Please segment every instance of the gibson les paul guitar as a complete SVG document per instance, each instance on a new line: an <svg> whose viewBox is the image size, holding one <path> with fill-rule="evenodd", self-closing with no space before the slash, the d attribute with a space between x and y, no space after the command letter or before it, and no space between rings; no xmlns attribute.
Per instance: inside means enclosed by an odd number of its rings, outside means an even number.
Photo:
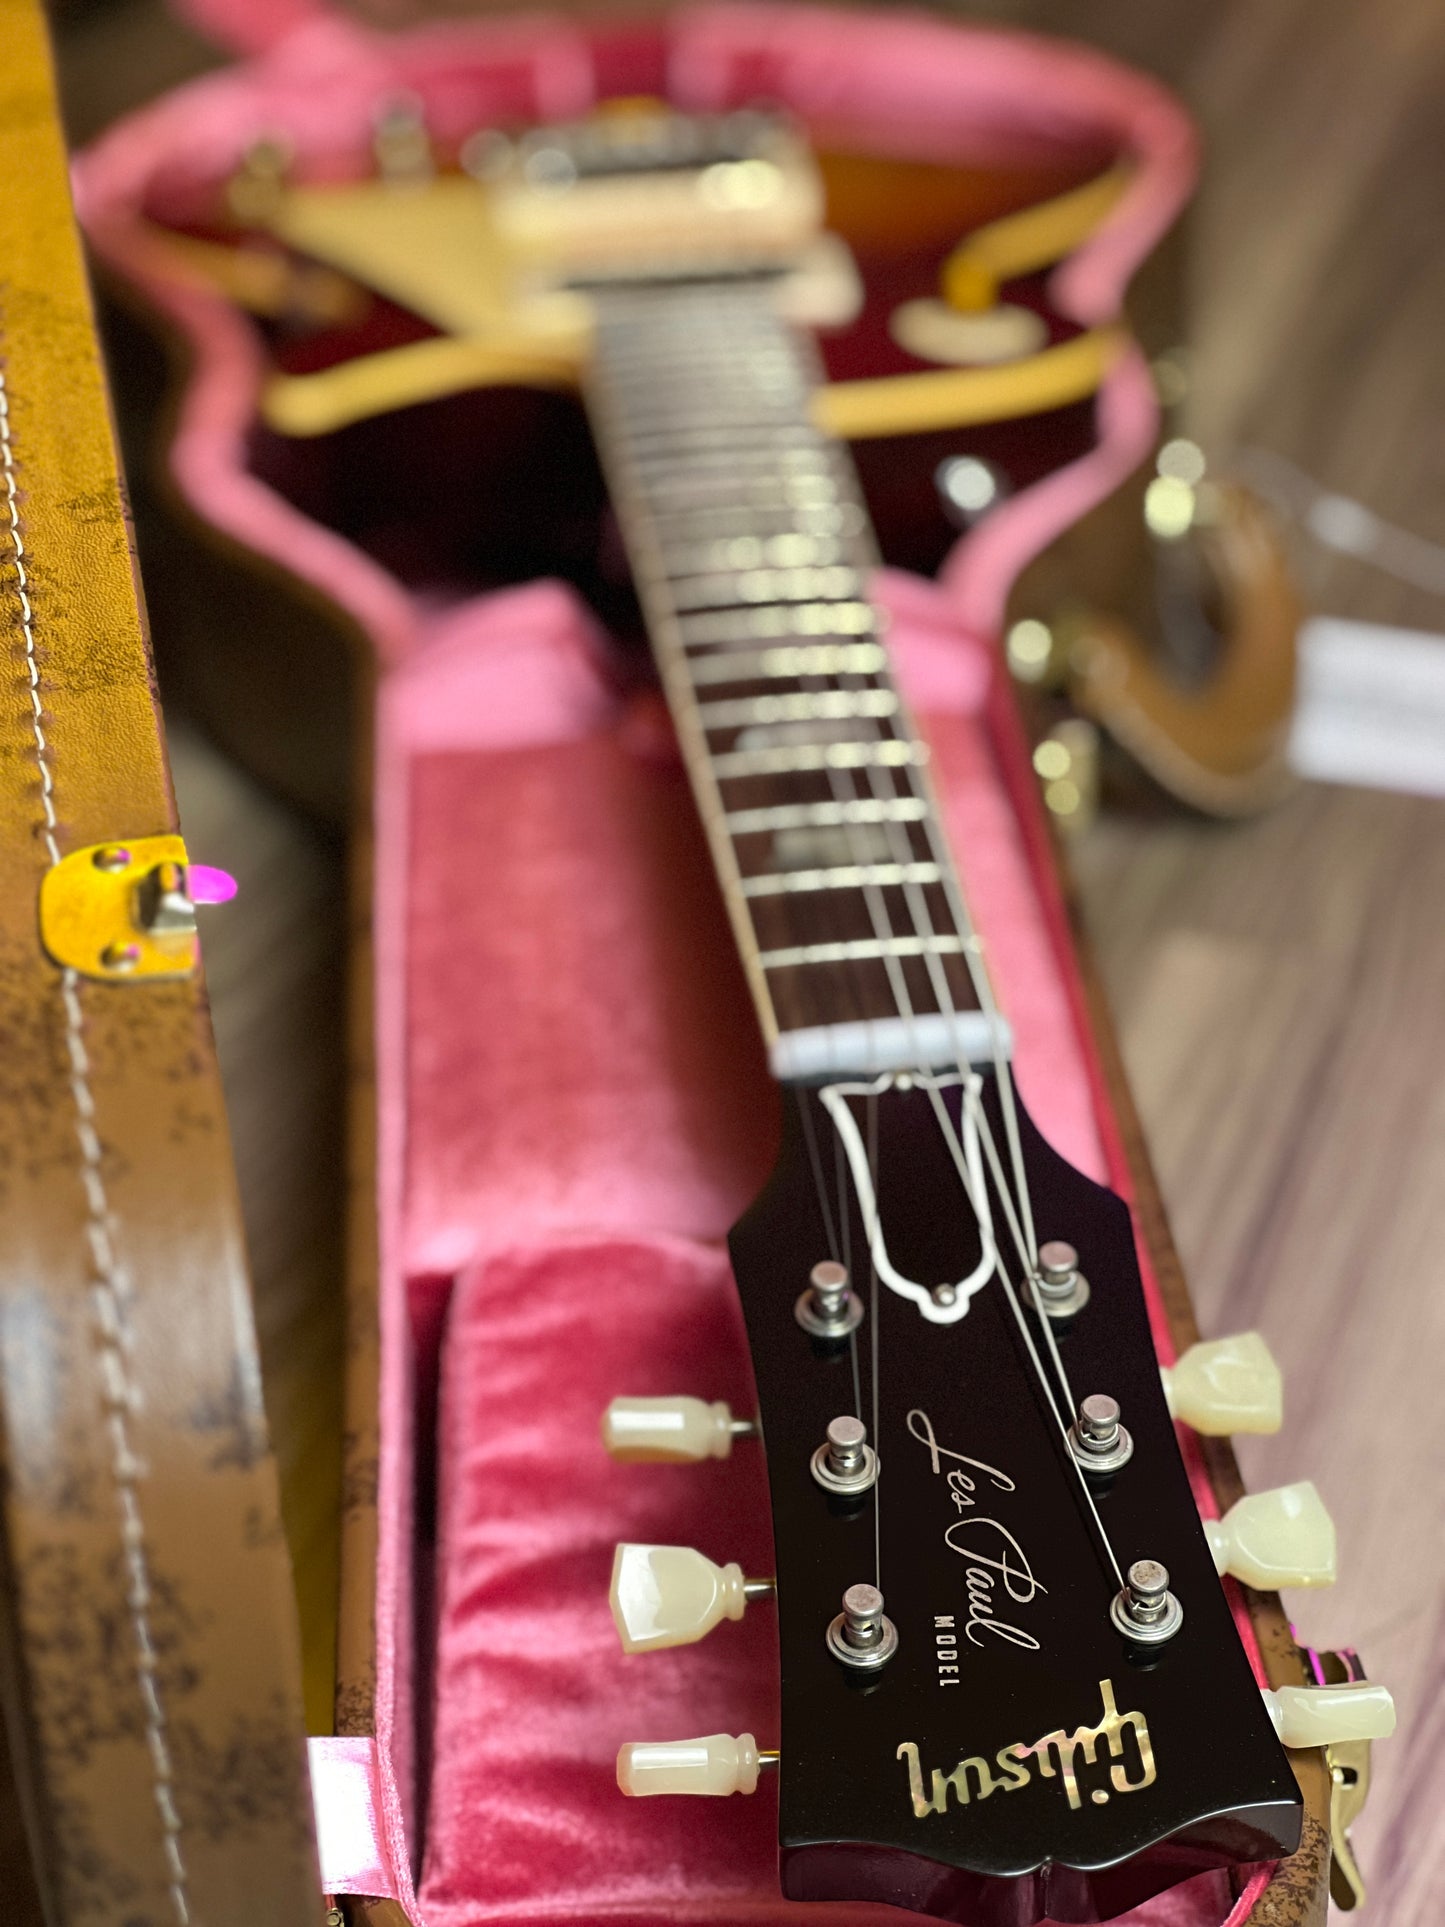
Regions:
<svg viewBox="0 0 1445 1927"><path fill-rule="evenodd" d="M477 167L406 200L363 186L278 192L264 218L290 247L401 302L442 333L467 329L521 381L579 382L785 1111L784 1147L773 1177L730 1239L759 1395L755 1418L688 1397L617 1400L603 1423L608 1447L624 1458L707 1458L754 1431L767 1450L776 1570L755 1578L676 1546L619 1546L611 1607L627 1651L686 1644L745 1611L776 1612L780 1669L778 1734L653 1735L621 1747L618 1784L631 1797L745 1793L776 1780L782 1889L795 1900L880 1901L980 1927L1109 1918L1201 1873L1280 1860L1300 1845L1303 1800L1285 1748L1367 1739L1391 1728L1389 1694L1367 1683L1260 1691L1220 1581L1222 1571L1256 1586L1323 1583L1333 1575L1333 1528L1309 1485L1245 1498L1221 1521L1201 1522L1174 1422L1218 1433L1278 1424L1278 1375L1258 1338L1205 1345L1160 1373L1126 1204L1056 1155L1028 1119L1011 1075L1012 1042L933 802L927 756L890 671L883 617L869 594L877 552L863 491L830 419L811 331L847 319L859 296L847 251L823 232L818 170L793 129L763 112L701 118L636 107L492 143Z"/></svg>
<svg viewBox="0 0 1445 1927"><path fill-rule="evenodd" d="M618 1783L631 1796L748 1792L776 1768L783 1891L797 1899L880 1900L967 1923L1104 1919L1206 1869L1276 1860L1299 1845L1302 1799L1283 1746L1388 1730L1389 1696L1373 1685L1260 1692L1219 1581L1223 1569L1260 1584L1319 1584L1332 1576L1333 1530L1310 1486L1261 1495L1205 1528L1173 1432L1175 1415L1221 1431L1277 1424L1277 1376L1259 1340L1223 1341L1161 1376L1151 1340L1127 1207L1053 1153L1023 1112L1010 1071L1010 1042L929 791L928 758L890 674L882 617L868 596L875 541L850 459L816 415L820 370L807 330L849 311L847 258L820 233L821 190L809 155L788 128L764 114L690 120L644 109L530 134L497 159L488 182L486 276L557 342L571 344L645 618L788 1119L779 1167L730 1240L753 1358L772 1497L777 1571L755 1582L684 1547L620 1546L612 1609L628 1651L687 1643L774 1593L782 1677L780 1748L744 1736L661 1736L622 1747ZM681 1398L616 1402L604 1433L620 1456L686 1457L725 1451L739 1425L725 1409ZM375 229L341 223L325 192L282 201L277 228L314 255L363 274Z"/></svg>

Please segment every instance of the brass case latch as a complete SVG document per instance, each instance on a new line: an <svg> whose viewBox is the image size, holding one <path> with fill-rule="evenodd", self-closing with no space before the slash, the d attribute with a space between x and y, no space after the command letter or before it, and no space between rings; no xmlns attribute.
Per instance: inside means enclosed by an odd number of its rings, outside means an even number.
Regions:
<svg viewBox="0 0 1445 1927"><path fill-rule="evenodd" d="M1353 1911L1364 1903L1367 1889L1354 1855L1349 1830L1366 1805L1371 1780L1371 1743L1367 1740L1340 1741L1324 1749L1331 1778L1330 1811L1331 1848L1330 1898L1339 1911ZM1366 1678L1357 1653L1352 1648L1320 1652L1306 1648L1303 1655L1317 1685L1338 1685Z"/></svg>
<svg viewBox="0 0 1445 1927"><path fill-rule="evenodd" d="M194 972L198 955L195 908L191 893L185 844L179 835L161 835L86 847L69 853L46 872L40 888L40 936L47 952L57 964L100 981L179 978Z"/></svg>

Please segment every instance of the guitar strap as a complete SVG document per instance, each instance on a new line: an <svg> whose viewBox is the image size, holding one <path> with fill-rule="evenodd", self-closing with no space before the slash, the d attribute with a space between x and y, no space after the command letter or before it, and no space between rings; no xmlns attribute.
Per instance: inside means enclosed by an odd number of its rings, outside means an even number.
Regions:
<svg viewBox="0 0 1445 1927"><path fill-rule="evenodd" d="M0 1647L6 1727L46 1920L69 1927L224 1927L245 1922L320 1923L322 1907L310 1818L295 1609L262 1404L248 1283L206 999L185 926L184 871L147 870L165 898L148 921L126 879L148 850L183 860L90 305L69 201L64 150L39 0L0 3L0 639L0 1445ZM63 883L62 935L42 926L41 891ZM138 921L135 935L85 936L121 912ZM168 930L183 926L156 954L176 968L158 975L146 930ZM78 928L82 951L62 965L52 951Z"/></svg>

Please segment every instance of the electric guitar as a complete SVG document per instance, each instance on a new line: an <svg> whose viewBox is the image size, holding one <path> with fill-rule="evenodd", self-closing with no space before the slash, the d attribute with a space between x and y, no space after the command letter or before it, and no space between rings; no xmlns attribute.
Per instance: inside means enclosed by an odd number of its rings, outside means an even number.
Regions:
<svg viewBox="0 0 1445 1927"><path fill-rule="evenodd" d="M981 294L987 250L948 250L962 210L944 169L878 163L883 183L811 154L793 125L768 110L687 116L631 100L584 121L478 135L440 165L415 102L379 117L376 179L294 180L285 148L259 141L231 183L229 216L153 230L182 272L263 315L269 372L250 461L294 502L409 575L382 490L341 498L306 451L405 405L417 420L401 466L428 534L427 577L474 591L549 571L571 579L621 636L644 632L666 696L781 1097L784 1147L772 1179L730 1239L759 1400L747 1415L697 1396L617 1399L602 1426L616 1457L688 1461L766 1451L775 1569L752 1576L681 1546L620 1545L610 1603L625 1651L686 1645L745 1612L777 1614L781 1721L777 1733L618 1735L618 1798L777 1792L781 1889L793 1899L885 1903L981 1927L1108 1918L1202 1874L1243 1893L1251 1869L1295 1855L1309 1828L1289 1749L1361 1747L1393 1726L1388 1693L1360 1678L1261 1690L1221 1576L1263 1592L1332 1577L1334 1530L1310 1485L1235 1499L1223 1519L1203 1521L1175 1426L1213 1437L1280 1424L1279 1374L1256 1335L1201 1344L1160 1370L1127 1205L1051 1150L1014 1086L1011 1034L943 832L923 742L895 683L873 577L880 554L927 571L946 554L965 479L939 475L960 427L1053 410L1046 449L1001 426L969 489L1005 468L1019 487L1091 443L1090 400L1121 347L1117 328L1071 325L1034 286L1030 305L996 299L1000 281L1057 255L1001 255ZM430 485L426 405L480 386L514 409L544 488L495 481L483 506L447 472ZM1053 182L1064 224L1097 219L1119 182ZM1251 1622L1298 1669L1278 1606L1249 1594ZM843 208L850 247L824 221ZM1213 1447L1217 1485L1236 1476Z"/></svg>
<svg viewBox="0 0 1445 1927"><path fill-rule="evenodd" d="M653 1735L621 1747L618 1784L631 1797L750 1792L775 1769L783 1892L799 1900L880 1901L978 1926L1115 1916L1198 1874L1288 1857L1301 1843L1302 1799L1285 1747L1384 1734L1393 1716L1380 1686L1260 1691L1219 1574L1264 1586L1328 1581L1334 1531L1310 1485L1259 1495L1204 1525L1175 1435L1176 1418L1219 1432L1278 1423L1278 1376L1256 1337L1210 1345L1160 1374L1126 1205L1052 1152L1023 1110L1010 1067L1011 1040L943 833L920 740L890 672L884 617L869 595L878 547L858 471L839 438L858 429L858 395L828 389L813 333L854 319L861 285L847 249L823 231L823 181L799 135L768 112L692 118L637 103L583 122L488 138L460 172L397 194L395 184L275 189L264 224L298 254L380 292L441 331L415 344L416 362L488 361L511 382L580 384L643 615L783 1101L785 1144L774 1176L730 1239L759 1396L749 1419L695 1399L619 1399L604 1426L619 1456L706 1458L755 1430L767 1452L777 1570L753 1581L684 1547L619 1546L611 1607L628 1652L686 1643L747 1610L777 1613L781 1734ZM354 403L375 371L351 362L282 390L293 425L307 396Z"/></svg>

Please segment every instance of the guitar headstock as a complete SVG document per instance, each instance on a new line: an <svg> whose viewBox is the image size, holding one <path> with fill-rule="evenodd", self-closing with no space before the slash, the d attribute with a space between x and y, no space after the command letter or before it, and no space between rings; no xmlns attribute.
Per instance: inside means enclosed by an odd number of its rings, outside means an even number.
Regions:
<svg viewBox="0 0 1445 1927"><path fill-rule="evenodd" d="M1206 1868L1279 1858L1299 1842L1301 1796L1237 1633L1218 1573L1229 1557L1201 1526L1152 1341L1127 1207L1060 1159L1016 1108L1017 1152L991 1166L980 1146L1009 1147L1008 1095L988 1076L888 1079L789 1092L790 1122L777 1172L730 1241L755 1370L773 1510L781 1690L780 1843L784 1892L796 1899L877 1900L964 1921L1106 1918ZM613 1604L626 1639L682 1599L653 1549L622 1549ZM1307 1487L1292 1547L1295 1583L1329 1578L1333 1536ZM1246 1412L1270 1368L1244 1346L1214 1360ZM718 1569L710 1620L743 1610L742 1575ZM721 1416L703 1406L691 1418L698 1452L726 1449ZM1028 1198L1038 1263L1023 1263L1010 1220ZM758 1772L756 1752L718 1769L736 1785ZM629 1791L647 1791L648 1760L628 1759Z"/></svg>

